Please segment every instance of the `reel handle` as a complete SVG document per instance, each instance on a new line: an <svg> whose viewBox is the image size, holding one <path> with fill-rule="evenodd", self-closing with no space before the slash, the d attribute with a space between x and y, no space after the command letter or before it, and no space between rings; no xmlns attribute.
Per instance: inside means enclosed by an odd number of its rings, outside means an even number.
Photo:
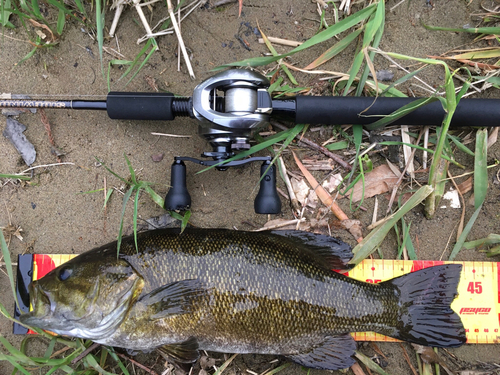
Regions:
<svg viewBox="0 0 500 375"><path fill-rule="evenodd" d="M261 174L260 189L254 201L254 209L257 214L277 214L281 212L281 201L278 195L276 187L276 169L275 165L271 165L270 161L265 161L261 167Z"/></svg>
<svg viewBox="0 0 500 375"><path fill-rule="evenodd" d="M191 205L191 198L189 193L187 189L186 180L186 167L185 163L181 160L175 160L171 167L171 187L168 192L165 198L164 205L164 209L171 211L180 211L189 209Z"/></svg>

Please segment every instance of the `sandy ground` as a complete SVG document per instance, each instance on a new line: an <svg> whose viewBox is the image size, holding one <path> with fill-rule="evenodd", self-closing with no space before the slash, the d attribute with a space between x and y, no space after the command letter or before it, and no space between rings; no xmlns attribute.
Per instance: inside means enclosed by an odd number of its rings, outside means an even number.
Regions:
<svg viewBox="0 0 500 375"><path fill-rule="evenodd" d="M170 123L110 120L104 112L90 111L46 110L56 146L66 154L62 159L73 164L35 170L33 181L29 184L0 181L0 226L11 224L22 227L23 242L13 237L9 246L13 257L22 253L79 253L116 239L122 204L122 196L115 192L103 212L103 192L83 194L107 186L121 188L123 184L96 162L96 156L125 179L129 175L124 156L125 152L142 180L154 183L154 188L161 196L167 192L171 163L174 155L197 156L210 148L197 134L196 120L180 118ZM215 9L197 9L182 23L183 35L192 57L196 80L191 80L184 66L177 72L177 41L172 35L158 38L159 51L127 87L118 79L123 70L112 68L111 90L152 91L145 78L153 77L159 86L180 95L191 95L196 84L211 75L210 69L222 64L260 55L267 49L258 42L253 30L259 24L267 35L301 41L313 36L318 27L316 5L308 1L269 1L245 0L242 16L238 18L237 4ZM69 22L60 43L54 48L40 51L22 65L15 66L32 48L22 27L13 31L5 29L0 46L0 92L48 96L55 95L106 95L106 81L101 72L97 45L75 22ZM436 55L471 42L474 37L466 34L428 31L419 24L421 20L433 25L460 27L477 22L470 14L479 8L476 0L468 8L463 1L437 1L432 8L422 0L405 2L393 11L388 10L398 1L388 0L387 21L381 49L421 57ZM201 168L191 164L188 168L187 182L193 201L191 222L196 226L247 229L265 224L269 217L254 214L253 205L260 166L256 164L223 172L212 171L195 175ZM412 221L411 234L414 240L418 238L420 259L438 259L444 251L445 256L450 253L449 234L456 231L460 210L440 209L433 220L426 220L420 207L407 216ZM485 206L469 238L477 240L500 229L500 188L495 169L489 171L489 188ZM25 134L37 151L36 166L57 162L39 115L23 114L18 119L28 127ZM478 361L499 363L500 349L498 345L467 345L451 351L460 361L449 362L453 368L472 368ZM127 9L117 30L121 52L131 61L142 47L134 43L143 33L134 10ZM18 173L27 167L8 140L0 136L0 173ZM381 344L380 348L387 355L387 371L392 374L411 374L410 369L403 357L401 346L397 344ZM238 357L228 371L243 374L247 368L258 373L269 367L272 357L247 355ZM328 70L347 72L352 61L354 48L350 48L323 67ZM161 215L164 211L143 194L140 199L139 212L141 219ZM306 66L330 45L322 45L291 58L299 66ZM11 311L13 306L7 277L0 273L1 301ZM444 73L437 69L428 69L422 76L430 85L441 85ZM372 198L364 203L368 211L349 214L368 225L371 220L373 202ZM0 318L0 333L14 343L20 343L21 337L11 336L11 322ZM383 243L383 254L389 258L395 255L396 244L393 236ZM484 260L485 256L475 251L462 251L457 260ZM473 158L457 152L457 157L469 172L473 168ZM234 36L243 31L250 31L246 37L251 50L245 49ZM316 79L296 73L297 78L302 85L314 85ZM153 136L151 132L188 135L192 138L172 138ZM500 158L498 142L489 152L488 163ZM283 213L272 218L292 218L287 202L283 200ZM330 138L327 131L308 135L319 142ZM131 227L133 205L128 205L126 213L126 226ZM161 19L167 10L156 5L154 19ZM378 69L389 68L389 63L381 58L376 60ZM302 373L301 367L293 365L282 373ZM361 345L362 351L371 356L375 352L367 345ZM154 162L151 155L165 153L162 161ZM489 91L482 97L500 97L499 92ZM350 236L340 231L336 235L352 243ZM10 367L1 362L0 373L6 374ZM116 40L105 40L106 45L116 48ZM412 348L405 343L405 348L415 362ZM110 25L112 13L108 11L105 21ZM468 205L466 220L474 210ZM457 175L464 171L452 168L452 174ZM105 70L111 57L105 55ZM302 151L301 156L312 155L311 151ZM290 48L277 46L279 53ZM298 169L287 159L292 170ZM348 205L343 201L343 206L348 213ZM416 88L417 95L426 94ZM395 71L397 78L404 74Z"/></svg>

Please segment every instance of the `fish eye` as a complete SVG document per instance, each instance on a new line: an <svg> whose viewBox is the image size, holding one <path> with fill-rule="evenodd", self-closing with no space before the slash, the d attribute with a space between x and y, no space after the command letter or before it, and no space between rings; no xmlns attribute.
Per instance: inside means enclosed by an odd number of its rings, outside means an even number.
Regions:
<svg viewBox="0 0 500 375"><path fill-rule="evenodd" d="M67 267L63 268L59 271L58 277L60 281L64 281L68 279L71 275L73 271L71 268Z"/></svg>

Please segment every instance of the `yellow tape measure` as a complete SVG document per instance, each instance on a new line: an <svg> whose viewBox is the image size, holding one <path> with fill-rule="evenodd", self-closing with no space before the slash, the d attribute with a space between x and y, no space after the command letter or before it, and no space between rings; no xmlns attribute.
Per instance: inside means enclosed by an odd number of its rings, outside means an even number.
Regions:
<svg viewBox="0 0 500 375"><path fill-rule="evenodd" d="M460 316L466 331L467 343L500 343L500 263L490 262L458 262L424 261L384 260L371 260L367 259L348 272L348 276L361 281L376 283L390 279L408 273L436 265L447 264L463 264L460 282L458 286L458 296L454 301L451 306ZM39 279L54 268L77 255L42 255L38 254L33 256L33 280ZM352 333L356 341L399 341L370 331L362 333Z"/></svg>

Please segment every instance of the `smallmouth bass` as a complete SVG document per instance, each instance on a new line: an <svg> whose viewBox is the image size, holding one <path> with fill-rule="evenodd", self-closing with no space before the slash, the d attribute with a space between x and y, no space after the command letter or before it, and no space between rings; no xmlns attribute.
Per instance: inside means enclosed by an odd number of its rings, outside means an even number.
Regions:
<svg viewBox="0 0 500 375"><path fill-rule="evenodd" d="M455 297L461 269L461 265L447 265L431 267L378 284L370 284L351 279L330 269L344 268L352 255L349 246L332 237L299 231L247 232L218 229L187 228L181 235L179 229L161 229L138 234L138 253L132 237L123 238L118 257L116 242L88 251L63 264L29 286L33 312L20 316L23 323L65 335L87 338L102 344L138 350L158 349L175 361L189 363L198 359L198 350L241 353L279 354L309 368L336 369L348 367L354 362L353 356L356 345L349 332L373 331L403 340L428 346L455 347L465 343L465 331L459 317L449 306Z"/></svg>

